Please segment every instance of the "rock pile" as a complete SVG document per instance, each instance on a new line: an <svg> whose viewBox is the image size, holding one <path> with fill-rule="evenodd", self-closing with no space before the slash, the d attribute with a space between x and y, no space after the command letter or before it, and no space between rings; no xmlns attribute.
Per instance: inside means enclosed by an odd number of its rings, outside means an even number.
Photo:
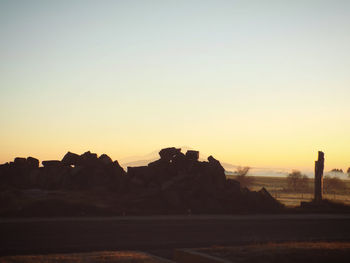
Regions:
<svg viewBox="0 0 350 263"><path fill-rule="evenodd" d="M281 204L274 199L265 189L255 192L251 191L246 188L241 188L238 181L231 179L226 179L225 171L218 160L211 156L204 162L199 161L199 151L188 151L184 155L180 149L173 148L162 149L159 153L160 159L145 166L137 167L128 167L127 173L129 192L129 206L137 208L146 208L151 211L155 211L159 210L183 213L185 212L202 213L227 213L249 211L261 211L274 210L280 208Z"/></svg>
<svg viewBox="0 0 350 263"><path fill-rule="evenodd" d="M274 211L283 207L264 188L257 192L241 187L238 181L226 178L224 169L218 160L211 156L205 161L199 161L199 151L187 151L185 155L180 149L172 147L163 149L159 153L160 159L150 163L146 166L134 167L127 167L127 174L118 163L105 154L98 157L96 153L86 152L81 155L69 152L65 155L61 161L56 160L42 161L43 167L39 167L39 161L33 157L23 158L16 158L13 162L0 165L0 183L26 189L35 188L50 190L60 189L81 190L100 189L104 191L112 191L119 194L118 207L129 214L172 213L222 213Z"/></svg>
<svg viewBox="0 0 350 263"><path fill-rule="evenodd" d="M42 161L43 167L39 167L39 160L31 157L25 158L15 158L14 162L6 163L0 166L0 183L5 184L24 189L36 188L49 190L68 189L84 189L101 188L105 190L119 190L115 187L121 186L122 177L125 176L125 172L117 161L112 162L111 158L104 154L99 157L95 154L88 151L81 155L76 154L69 152L65 155L61 161L57 160L52 160Z"/></svg>

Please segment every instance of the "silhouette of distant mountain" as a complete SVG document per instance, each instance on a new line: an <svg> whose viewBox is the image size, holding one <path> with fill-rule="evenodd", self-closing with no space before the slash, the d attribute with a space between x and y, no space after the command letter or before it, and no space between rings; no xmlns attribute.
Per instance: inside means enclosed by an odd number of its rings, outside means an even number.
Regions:
<svg viewBox="0 0 350 263"><path fill-rule="evenodd" d="M128 157L120 159L120 164L125 170L128 166L132 167L137 166L145 166L149 163L159 159L159 154L160 149L159 149L145 155L135 156ZM227 172L228 171L234 171L239 166L234 164L226 163L221 163L221 164ZM206 161L209 155L204 154L200 153L199 161ZM193 150L194 148L187 146L177 147L181 148L182 152L185 152L189 150Z"/></svg>
<svg viewBox="0 0 350 263"><path fill-rule="evenodd" d="M120 165L126 170L128 166L132 167L143 166L147 166L149 163L159 159L159 149L145 155L133 156L125 158L120 159ZM249 170L249 175L256 176L271 176L282 177L287 176L291 169L284 168L280 168L258 167L251 167L250 172ZM233 164L229 163L221 162L221 164L224 168L227 174L233 174L240 165ZM206 161L209 155L204 154L200 152L199 161ZM183 146L181 147L177 147L182 149L182 152L185 152L189 150L193 150L194 148L187 146ZM313 172L308 171L304 173L309 177L313 177Z"/></svg>

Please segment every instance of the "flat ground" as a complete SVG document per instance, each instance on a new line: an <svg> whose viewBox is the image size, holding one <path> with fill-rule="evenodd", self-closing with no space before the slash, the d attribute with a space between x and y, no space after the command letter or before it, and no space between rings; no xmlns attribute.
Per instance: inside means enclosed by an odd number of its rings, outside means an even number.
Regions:
<svg viewBox="0 0 350 263"><path fill-rule="evenodd" d="M170 216L136 217L92 218L24 219L0 219L0 255L40 254L47 253L70 253L100 251L138 250L145 251L161 256L171 258L173 249L218 246L228 246L267 242L290 241L312 241L316 240L341 241L350 241L350 215L322 215L318 214L308 215L252 215L230 216Z"/></svg>
<svg viewBox="0 0 350 263"><path fill-rule="evenodd" d="M301 201L311 201L313 198L313 185L314 181L310 178L308 181L309 189L306 191L293 192L288 190L287 177L272 177L254 176L250 176L253 178L252 183L248 188L251 190L259 190L264 186L272 195L274 197L287 206L291 207L295 206L299 206ZM343 180L346 188L336 192L328 193L324 193L323 197L327 199L339 202L342 202L350 205L350 180L346 179L348 180ZM235 178L235 176L227 176L230 178Z"/></svg>

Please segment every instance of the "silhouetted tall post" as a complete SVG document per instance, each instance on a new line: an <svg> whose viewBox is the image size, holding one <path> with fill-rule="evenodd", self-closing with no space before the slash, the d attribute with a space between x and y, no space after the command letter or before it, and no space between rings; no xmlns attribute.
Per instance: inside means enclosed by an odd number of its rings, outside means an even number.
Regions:
<svg viewBox="0 0 350 263"><path fill-rule="evenodd" d="M314 189L314 200L315 202L319 202L322 200L323 186L323 179L324 161L324 153L321 151L319 151L318 154L318 159L319 160L315 161L315 170Z"/></svg>

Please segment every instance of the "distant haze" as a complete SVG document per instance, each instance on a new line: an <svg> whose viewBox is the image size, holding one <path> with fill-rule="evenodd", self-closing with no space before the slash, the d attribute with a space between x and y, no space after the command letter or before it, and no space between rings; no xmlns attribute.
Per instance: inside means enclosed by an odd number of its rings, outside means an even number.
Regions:
<svg viewBox="0 0 350 263"><path fill-rule="evenodd" d="M15 156L33 156L41 159L61 159L67 151L82 153L88 150L101 154L105 153L118 160L131 156L142 156L156 149L179 145L189 145L228 164L267 168L312 170L318 149L324 151L326 170L336 168L346 170L350 165L350 0L244 1L240 0L118 1L93 1L87 0L57 1L35 0L28 1L2 0L0 4L0 163L12 160Z"/></svg>
<svg viewBox="0 0 350 263"><path fill-rule="evenodd" d="M141 166L145 166L154 161L159 159L159 149L145 155L136 156L132 156L125 158L119 160L120 165L127 171L127 167ZM265 176L284 177L291 173L293 169L288 168L272 167L254 167L254 166L249 169L248 175L253 176ZM225 168L226 174L234 174L238 167L246 165L240 165L223 162L220 164ZM332 172L329 170L325 170L323 175L334 176L344 179L350 179L350 177L346 173L342 173ZM313 169L301 168L301 172L311 178L315 177ZM188 150L194 150L193 148L186 146L180 146L176 148L180 148L184 154ZM206 161L208 156L200 152L200 161Z"/></svg>

